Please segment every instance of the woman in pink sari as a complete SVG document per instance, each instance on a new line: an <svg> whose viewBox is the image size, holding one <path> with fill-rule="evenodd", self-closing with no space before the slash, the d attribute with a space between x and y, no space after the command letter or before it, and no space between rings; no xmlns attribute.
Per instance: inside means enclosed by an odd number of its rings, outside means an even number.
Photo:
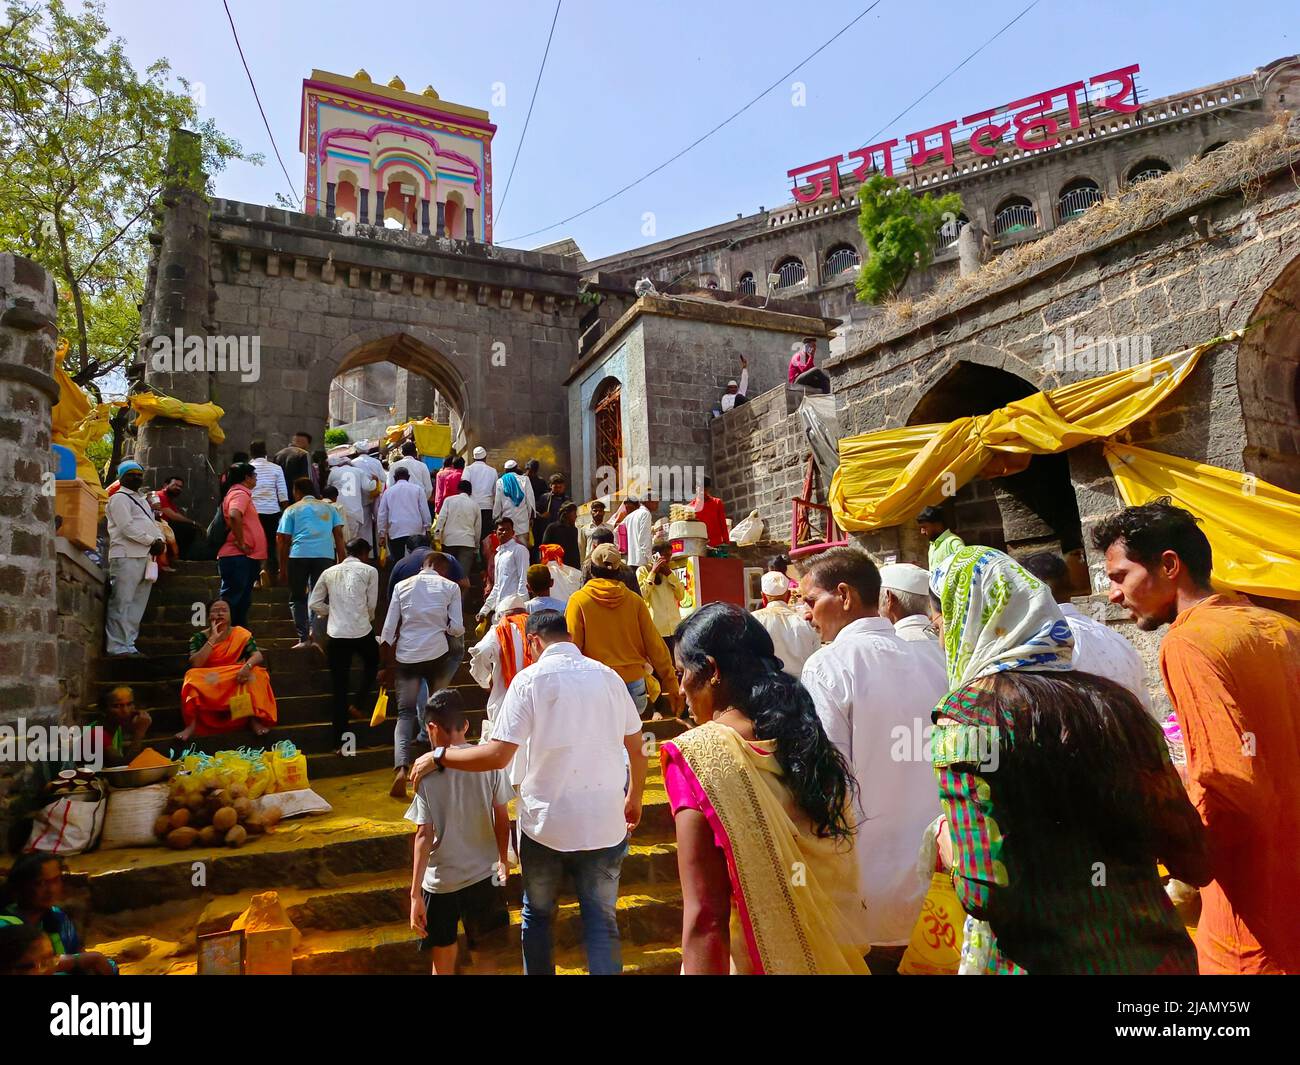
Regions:
<svg viewBox="0 0 1300 1065"><path fill-rule="evenodd" d="M702 725L660 746L665 784L674 815L683 898L683 971L688 974L868 974L851 820L852 773L826 736L809 696L796 679L784 673L767 632L748 612L732 604L712 603L693 614L677 629L675 653L690 711Z"/></svg>

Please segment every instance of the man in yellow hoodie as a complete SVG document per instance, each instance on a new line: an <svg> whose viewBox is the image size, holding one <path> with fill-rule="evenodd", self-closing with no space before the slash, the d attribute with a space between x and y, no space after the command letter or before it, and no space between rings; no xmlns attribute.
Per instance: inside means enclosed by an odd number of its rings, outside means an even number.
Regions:
<svg viewBox="0 0 1300 1065"><path fill-rule="evenodd" d="M629 590L620 578L623 567L622 557L613 544L600 544L590 555L591 579L568 599L566 619L572 641L585 655L615 670L624 682L640 713L647 707L646 662L650 664L675 713L680 714L682 701L675 670L663 638L659 635L647 606L639 595Z"/></svg>

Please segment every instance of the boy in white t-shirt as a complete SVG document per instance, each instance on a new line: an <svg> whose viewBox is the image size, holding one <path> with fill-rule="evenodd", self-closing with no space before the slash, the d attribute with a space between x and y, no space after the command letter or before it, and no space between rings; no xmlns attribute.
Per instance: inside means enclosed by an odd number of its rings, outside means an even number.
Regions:
<svg viewBox="0 0 1300 1065"><path fill-rule="evenodd" d="M456 968L458 927L463 923L469 948L488 943L491 933L504 944L509 918L504 889L508 872L509 819L508 802L514 795L503 769L484 773L430 773L421 780L405 818L417 825L411 888L411 927L424 936L420 948L431 950L433 975L452 975ZM469 746L466 739L468 724L462 696L453 688L434 691L421 715L433 749Z"/></svg>

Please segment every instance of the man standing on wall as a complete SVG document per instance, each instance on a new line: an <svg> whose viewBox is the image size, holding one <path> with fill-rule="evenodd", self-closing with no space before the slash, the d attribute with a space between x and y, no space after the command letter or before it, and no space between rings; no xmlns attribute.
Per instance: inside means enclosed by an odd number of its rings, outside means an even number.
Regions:
<svg viewBox="0 0 1300 1065"><path fill-rule="evenodd" d="M106 653L111 656L141 655L135 645L141 622L154 582L146 579L146 570L150 561L161 555L165 547L151 509L139 492L144 480L144 470L138 463L129 460L121 463L117 471L120 488L109 498L106 510L109 543L108 560L112 582L106 618Z"/></svg>
<svg viewBox="0 0 1300 1065"><path fill-rule="evenodd" d="M742 367L739 381L732 379L727 382L725 391L721 398L720 406L723 413L729 412L738 402L745 402L748 384L747 360L743 355L738 358Z"/></svg>

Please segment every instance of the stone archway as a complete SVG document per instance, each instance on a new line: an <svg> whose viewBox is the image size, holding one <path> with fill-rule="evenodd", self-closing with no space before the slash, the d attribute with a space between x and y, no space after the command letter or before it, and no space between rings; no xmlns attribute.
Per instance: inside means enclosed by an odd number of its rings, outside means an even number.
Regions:
<svg viewBox="0 0 1300 1065"><path fill-rule="evenodd" d="M1080 518L1066 454L1032 456L1022 472L987 480L977 479L961 487L946 506L952 526L968 543L981 543L1017 554L1049 549L1068 555L1083 548ZM1037 387L1018 375L993 365L958 359L922 396L907 419L907 425L949 422L958 418L983 414L1039 391Z"/></svg>
<svg viewBox="0 0 1300 1065"><path fill-rule="evenodd" d="M1253 327L1237 346L1236 378L1246 438L1242 456L1243 469L1292 492L1300 492L1300 254L1286 262L1251 308L1247 322Z"/></svg>
<svg viewBox="0 0 1300 1065"><path fill-rule="evenodd" d="M381 335L367 337L363 334L347 338L339 348L347 348L337 362L335 378L363 366L387 362L399 368L396 396L398 415L407 418L419 418L433 413L435 406L434 393L446 403L460 429L460 435L469 438L475 429L467 417L470 407L469 391L463 376L453 363L436 348L408 332L378 330Z"/></svg>

